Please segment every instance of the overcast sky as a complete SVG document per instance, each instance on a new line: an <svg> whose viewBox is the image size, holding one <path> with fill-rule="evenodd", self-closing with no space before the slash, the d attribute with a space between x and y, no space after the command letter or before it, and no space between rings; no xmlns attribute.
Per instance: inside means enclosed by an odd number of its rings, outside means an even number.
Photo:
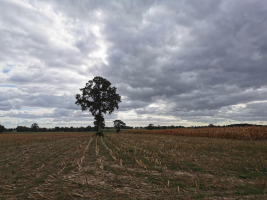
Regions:
<svg viewBox="0 0 267 200"><path fill-rule="evenodd" d="M115 119L121 119L129 126L144 126L150 123L157 125L179 125L190 126L195 125L244 123L267 124L267 0L166 0L162 1L138 0L133 1L121 0L96 1L82 0L78 1L72 0L61 1L43 0L0 0L0 123L8 127L15 127L19 125L29 126L36 121L40 127L71 126L82 126L93 125L93 118L89 112L82 112L79 106L75 105L75 94L79 93L79 89L85 86L86 82L96 76L101 76L109 80L122 97L119 110L110 116L106 115L106 125L110 127Z"/></svg>

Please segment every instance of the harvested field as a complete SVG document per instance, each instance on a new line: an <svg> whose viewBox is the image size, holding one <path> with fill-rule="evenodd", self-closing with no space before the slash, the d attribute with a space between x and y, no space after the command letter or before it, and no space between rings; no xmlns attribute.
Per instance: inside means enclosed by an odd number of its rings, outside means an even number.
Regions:
<svg viewBox="0 0 267 200"><path fill-rule="evenodd" d="M96 137L92 134L86 133L69 133L65 134L53 133L41 133L37 134L0 134L0 199L267 199L267 141L219 139L215 138L187 137L181 136L149 134L107 134L104 138Z"/></svg>
<svg viewBox="0 0 267 200"><path fill-rule="evenodd" d="M266 126L256 127L258 126L254 126L250 127L224 127L202 128L193 129L185 128L173 129L151 130L138 129L136 130L128 130L124 132L127 133L144 133L148 134L169 135L183 136L192 137L204 137L217 138L228 139L249 140L267 140L267 128Z"/></svg>

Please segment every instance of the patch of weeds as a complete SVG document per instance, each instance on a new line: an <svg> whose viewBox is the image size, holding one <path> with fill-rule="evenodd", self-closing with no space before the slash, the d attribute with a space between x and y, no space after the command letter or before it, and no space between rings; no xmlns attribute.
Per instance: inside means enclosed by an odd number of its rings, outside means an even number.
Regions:
<svg viewBox="0 0 267 200"><path fill-rule="evenodd" d="M34 187L34 185L30 184L29 183L26 187L29 189Z"/></svg>
<svg viewBox="0 0 267 200"><path fill-rule="evenodd" d="M18 167L18 165L12 164L8 164L1 169L1 170L6 171L15 171Z"/></svg>
<svg viewBox="0 0 267 200"><path fill-rule="evenodd" d="M134 150L132 149L128 149L128 152L133 153L134 153Z"/></svg>
<svg viewBox="0 0 267 200"><path fill-rule="evenodd" d="M43 177L38 177L40 178L36 178L35 181L37 183L44 183L45 181Z"/></svg>
<svg viewBox="0 0 267 200"><path fill-rule="evenodd" d="M116 168L109 166L105 166L105 170L106 170L116 175L119 175L121 173L119 169L117 168Z"/></svg>
<svg viewBox="0 0 267 200"><path fill-rule="evenodd" d="M128 155L120 154L119 155L122 160L123 158L123 162L124 164L135 165L136 164L134 160L130 157Z"/></svg>
<svg viewBox="0 0 267 200"><path fill-rule="evenodd" d="M111 192L107 189L103 187L105 186L96 186L98 187L94 187L94 189L103 194L106 194L107 192Z"/></svg>
<svg viewBox="0 0 267 200"><path fill-rule="evenodd" d="M16 194L22 194L24 189L22 188L15 188L17 189L13 190L13 193Z"/></svg>
<svg viewBox="0 0 267 200"><path fill-rule="evenodd" d="M207 188L206 184L202 183L198 183L198 186L200 190L207 190Z"/></svg>
<svg viewBox="0 0 267 200"><path fill-rule="evenodd" d="M138 177L144 177L144 174L142 173L137 172L136 174L135 172L135 176Z"/></svg>
<svg viewBox="0 0 267 200"><path fill-rule="evenodd" d="M64 171L66 173L70 172L70 171L75 169L75 167L73 166L67 166Z"/></svg>
<svg viewBox="0 0 267 200"><path fill-rule="evenodd" d="M73 181L72 184L76 186L78 186L78 188L84 191L87 187L87 185L85 184L78 183Z"/></svg>
<svg viewBox="0 0 267 200"><path fill-rule="evenodd" d="M213 145L209 146L208 146L206 150L209 152L216 153L223 153L226 151L224 149L219 146L216 146L216 147Z"/></svg>
<svg viewBox="0 0 267 200"><path fill-rule="evenodd" d="M194 199L204 199L205 197L205 195L201 194L196 194L198 195L194 195L193 198Z"/></svg>
<svg viewBox="0 0 267 200"><path fill-rule="evenodd" d="M215 192L211 194L209 194L206 196L213 197L222 197L223 195L223 197L228 195L224 192Z"/></svg>
<svg viewBox="0 0 267 200"><path fill-rule="evenodd" d="M122 181L120 180L118 175L115 175L113 182L116 184L116 187L123 187L124 185Z"/></svg>
<svg viewBox="0 0 267 200"><path fill-rule="evenodd" d="M169 180L170 186L171 187L178 187L179 186L181 188L185 188L186 187L185 180L179 179L171 179L165 178L165 180L164 180L166 183L167 184Z"/></svg>
<svg viewBox="0 0 267 200"><path fill-rule="evenodd" d="M267 168L265 167L261 167L263 168L260 168L259 172L265 174L267 174Z"/></svg>
<svg viewBox="0 0 267 200"><path fill-rule="evenodd" d="M70 199L70 195L69 197L66 193L68 192L57 191L59 192L56 193L57 197L56 199L61 200Z"/></svg>
<svg viewBox="0 0 267 200"><path fill-rule="evenodd" d="M195 163L184 162L183 164L188 168L193 171L196 172L202 172L206 170L204 169L203 168L198 166L199 165L193 164Z"/></svg>
<svg viewBox="0 0 267 200"><path fill-rule="evenodd" d="M31 168L33 170L37 169L39 167L39 163L36 163L32 165Z"/></svg>
<svg viewBox="0 0 267 200"><path fill-rule="evenodd" d="M165 179L161 177L161 178L150 176L148 177L147 178L148 181L154 183L152 184L161 185L167 185L167 181L169 180L165 180Z"/></svg>
<svg viewBox="0 0 267 200"><path fill-rule="evenodd" d="M238 175L238 178L242 179L246 179L250 178L250 177L244 174L240 174L242 175Z"/></svg>
<svg viewBox="0 0 267 200"><path fill-rule="evenodd" d="M180 170L184 168L182 167L181 166L181 165L177 163L173 162L169 162L167 165L168 169L173 170Z"/></svg>
<svg viewBox="0 0 267 200"><path fill-rule="evenodd" d="M90 169L92 170L85 171L85 173L93 175L94 174L94 170ZM107 166L104 167L107 168Z"/></svg>
<svg viewBox="0 0 267 200"><path fill-rule="evenodd" d="M18 173L20 174L17 174L14 178L16 181L22 178L23 178L23 174L22 173Z"/></svg>
<svg viewBox="0 0 267 200"><path fill-rule="evenodd" d="M240 186L236 186L236 192L234 192L238 195L249 195L264 194L264 189L259 187L252 187L244 185L238 185Z"/></svg>
<svg viewBox="0 0 267 200"><path fill-rule="evenodd" d="M84 190L86 185L79 183L77 183L78 187L83 190Z"/></svg>

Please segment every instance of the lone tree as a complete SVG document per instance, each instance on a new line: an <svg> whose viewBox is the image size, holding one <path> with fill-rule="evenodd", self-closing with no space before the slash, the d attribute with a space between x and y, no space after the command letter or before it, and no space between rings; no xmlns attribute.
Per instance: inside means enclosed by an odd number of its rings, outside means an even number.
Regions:
<svg viewBox="0 0 267 200"><path fill-rule="evenodd" d="M4 126L0 124L0 133L2 133L5 129L5 127Z"/></svg>
<svg viewBox="0 0 267 200"><path fill-rule="evenodd" d="M31 131L32 129L35 133L39 128L39 127L37 123L33 123L31 126Z"/></svg>
<svg viewBox="0 0 267 200"><path fill-rule="evenodd" d="M116 127L117 129L117 133L121 132L120 131L120 129L122 126L126 126L126 125L123 121L119 120L114 120L116 121L113 121L115 129Z"/></svg>
<svg viewBox="0 0 267 200"><path fill-rule="evenodd" d="M81 88L82 94L77 94L76 96L76 100L75 104L80 105L82 111L89 110L92 114L93 115L95 120L94 123L95 126L98 127L98 131L96 135L103 136L103 134L101 128L104 128L105 124L105 122L103 114L111 114L114 110L119 108L118 103L121 102L121 97L120 95L116 93L116 87L111 87L111 83L107 80L101 77L97 76L93 80L89 80L84 88Z"/></svg>
<svg viewBox="0 0 267 200"><path fill-rule="evenodd" d="M149 130L153 130L154 129L154 125L153 124L149 124L147 128Z"/></svg>

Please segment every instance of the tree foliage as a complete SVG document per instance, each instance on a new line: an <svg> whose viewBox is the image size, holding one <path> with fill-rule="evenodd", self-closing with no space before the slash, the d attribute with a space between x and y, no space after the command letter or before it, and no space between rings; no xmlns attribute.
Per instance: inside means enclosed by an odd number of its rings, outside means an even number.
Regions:
<svg viewBox="0 0 267 200"><path fill-rule="evenodd" d="M35 132L39 129L39 125L37 123L33 123L31 126L31 130Z"/></svg>
<svg viewBox="0 0 267 200"><path fill-rule="evenodd" d="M4 125L1 125L0 123L0 133L2 133L5 129Z"/></svg>
<svg viewBox="0 0 267 200"><path fill-rule="evenodd" d="M97 134L102 136L103 134L101 130L105 125L105 122L103 114L111 114L114 110L119 108L118 103L121 102L121 97L120 95L116 93L116 87L111 87L111 83L107 80L99 76L98 76L93 79L94 80L90 80L86 83L85 87L79 90L83 93L81 94L77 94L76 97L76 104L81 106L81 110L84 111L89 110L89 112L91 112L95 119L94 124L98 128L98 132Z"/></svg>
<svg viewBox="0 0 267 200"><path fill-rule="evenodd" d="M147 128L149 130L153 130L154 129L154 125L153 124L149 124Z"/></svg>
<svg viewBox="0 0 267 200"><path fill-rule="evenodd" d="M16 130L18 131L16 132L26 132L30 131L30 128L29 128L25 126L17 126Z"/></svg>
<svg viewBox="0 0 267 200"><path fill-rule="evenodd" d="M123 121L119 120L115 120L114 122L113 120L114 126L117 130L117 134L118 133L120 132L120 128L123 126L127 126L126 125Z"/></svg>

